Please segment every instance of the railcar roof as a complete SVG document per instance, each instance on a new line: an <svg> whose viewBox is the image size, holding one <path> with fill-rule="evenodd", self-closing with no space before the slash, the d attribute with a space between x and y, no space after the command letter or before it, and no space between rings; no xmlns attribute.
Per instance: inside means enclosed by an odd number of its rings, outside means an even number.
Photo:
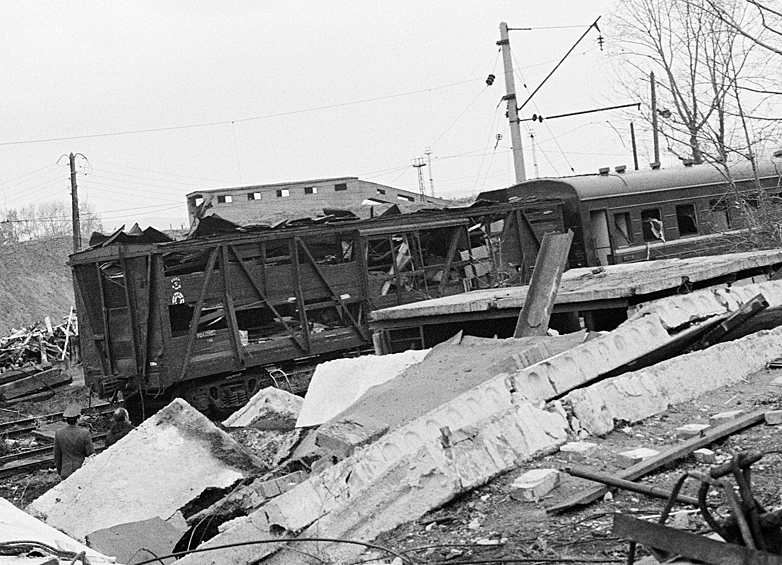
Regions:
<svg viewBox="0 0 782 565"><path fill-rule="evenodd" d="M711 164L703 164L686 167L654 170L630 171L619 173L580 175L569 177L545 178L530 180L515 186L523 190L525 185L531 187L536 184L553 183L571 186L582 200L622 195L631 193L680 188L714 184L724 184L728 181L723 169ZM782 184L782 161L767 161L758 163L759 178L778 178ZM749 161L729 166L731 174L736 181L751 179L753 174Z"/></svg>

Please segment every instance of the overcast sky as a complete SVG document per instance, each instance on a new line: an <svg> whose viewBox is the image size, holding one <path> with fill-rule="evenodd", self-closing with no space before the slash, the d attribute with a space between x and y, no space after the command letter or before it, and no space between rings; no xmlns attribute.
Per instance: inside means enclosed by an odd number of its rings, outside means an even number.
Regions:
<svg viewBox="0 0 782 565"><path fill-rule="evenodd" d="M436 197L461 197L514 184L501 58L497 44L500 21L534 31L510 31L519 103L523 102L597 17L606 41L613 40L606 19L612 4L608 0L367 2L330 1L189 2L6 2L0 25L3 118L0 139L0 206L15 209L26 203L69 199L67 153L80 153L79 195L100 213L106 231L136 222L165 229L187 223L185 194L200 189L351 176L418 192L418 178L411 162L431 147L431 169L423 168L428 192L432 178ZM522 124L528 177L591 173L603 166L632 165L628 113L615 111ZM633 102L612 87L597 31L591 31L521 113L547 116ZM638 132L642 167L652 161L642 132ZM498 76L492 87L484 83L489 72Z"/></svg>

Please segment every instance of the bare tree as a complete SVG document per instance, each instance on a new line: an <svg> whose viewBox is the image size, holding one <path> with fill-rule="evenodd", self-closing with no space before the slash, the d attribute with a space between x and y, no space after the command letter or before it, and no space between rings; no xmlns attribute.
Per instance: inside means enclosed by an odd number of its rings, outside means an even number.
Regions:
<svg viewBox="0 0 782 565"><path fill-rule="evenodd" d="M756 44L736 29L739 24L745 32L763 37L762 20L746 6L752 0L624 0L610 19L616 39L609 43L620 87L640 100L649 101L649 75L653 70L658 80L658 105L659 132L667 141L669 150L681 159L690 158L696 163L706 162L725 163L734 155L752 159L759 147L770 138L776 124L748 124L747 115L762 114L769 102L768 93L761 88L775 72L776 61L761 53ZM711 2L719 2L723 11L722 17L711 8ZM651 123L651 104L647 104L643 115Z"/></svg>
<svg viewBox="0 0 782 565"><path fill-rule="evenodd" d="M7 209L0 216L0 244L4 244L33 239L45 239L68 236L72 233L71 204L63 201L52 201L38 204L27 204L18 209ZM82 201L79 206L82 237L87 240L93 231L102 231L102 222L89 204Z"/></svg>

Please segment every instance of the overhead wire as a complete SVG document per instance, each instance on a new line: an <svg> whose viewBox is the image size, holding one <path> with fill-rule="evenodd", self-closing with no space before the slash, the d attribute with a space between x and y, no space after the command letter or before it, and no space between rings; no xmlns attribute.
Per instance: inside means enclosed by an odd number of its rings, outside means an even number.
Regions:
<svg viewBox="0 0 782 565"><path fill-rule="evenodd" d="M424 93L434 90L439 90L483 79L470 79L445 85L401 93L393 94L359 100L275 113L245 118L241 118L172 126L168 126L82 135L46 138L5 142L0 142L0 146L20 145L49 142L121 136L208 127L269 119L313 112L385 100Z"/></svg>
<svg viewBox="0 0 782 565"><path fill-rule="evenodd" d="M511 52L515 66L514 72L518 75L524 89L529 93L529 89L523 76L518 62L515 56L515 53ZM540 151L557 176L561 176L557 168L544 150L540 148L540 144L537 145ZM560 152L570 168L573 170L573 168L568 160L567 156L559 145L558 145ZM555 137L548 124L545 125L553 139ZM536 101L533 101L533 105L536 111L539 112ZM525 129L529 135L531 132L530 128L525 125Z"/></svg>

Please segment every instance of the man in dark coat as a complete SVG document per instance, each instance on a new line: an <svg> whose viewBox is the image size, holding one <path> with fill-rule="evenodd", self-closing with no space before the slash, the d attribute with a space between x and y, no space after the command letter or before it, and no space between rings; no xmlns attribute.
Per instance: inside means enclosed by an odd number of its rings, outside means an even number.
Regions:
<svg viewBox="0 0 782 565"><path fill-rule="evenodd" d="M114 420L106 438L106 447L109 447L126 435L133 429L133 427L129 420L129 416L127 410L123 408L119 408L113 413Z"/></svg>
<svg viewBox="0 0 782 565"><path fill-rule="evenodd" d="M81 407L74 405L70 405L62 415L68 425L56 432L54 442L54 459L57 472L64 480L83 465L85 458L94 454L94 448L89 430L78 425L78 421L81 414Z"/></svg>

